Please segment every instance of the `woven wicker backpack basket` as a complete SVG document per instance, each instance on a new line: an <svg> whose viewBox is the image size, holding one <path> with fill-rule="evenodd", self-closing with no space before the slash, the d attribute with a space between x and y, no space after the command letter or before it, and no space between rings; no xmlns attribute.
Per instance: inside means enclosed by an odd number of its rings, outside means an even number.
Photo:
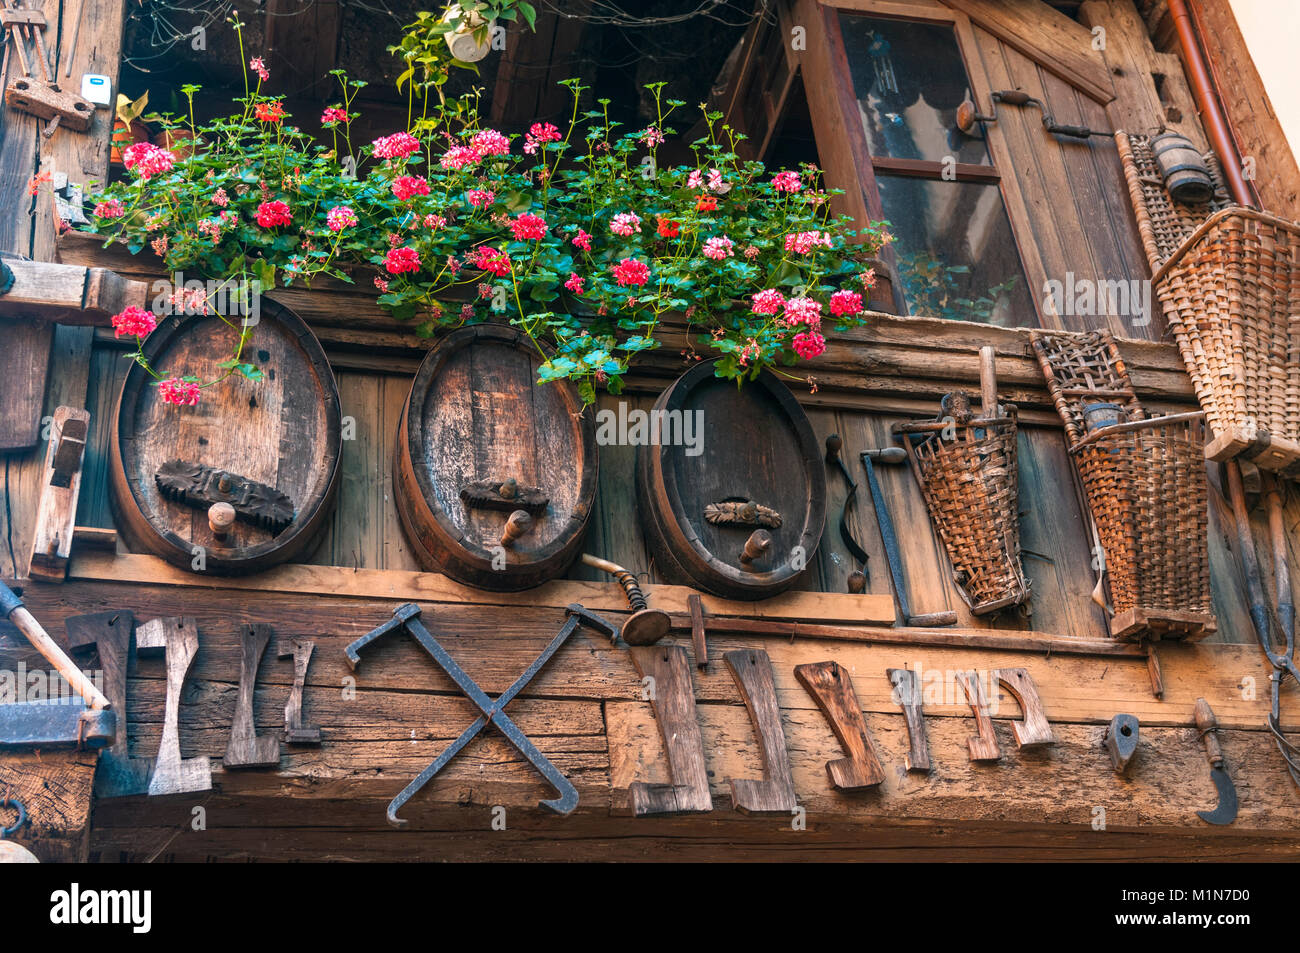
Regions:
<svg viewBox="0 0 1300 953"><path fill-rule="evenodd" d="M1205 157L1216 187L1213 199L1202 205L1185 205L1173 200L1165 188L1147 136L1115 134L1141 238L1153 273L1154 288L1213 434L1204 451L1208 459L1225 460L1241 457L1294 478L1300 475L1300 224L1230 203L1213 153Z"/></svg>

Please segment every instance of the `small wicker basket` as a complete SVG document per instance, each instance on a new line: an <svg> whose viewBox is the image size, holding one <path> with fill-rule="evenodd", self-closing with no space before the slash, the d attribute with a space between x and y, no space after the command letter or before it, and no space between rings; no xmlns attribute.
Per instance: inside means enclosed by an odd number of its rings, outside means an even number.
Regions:
<svg viewBox="0 0 1300 953"><path fill-rule="evenodd" d="M1209 203L1191 207L1173 201L1164 187L1147 137L1115 134L1142 240L1152 269L1154 287L1213 434L1204 451L1213 461L1244 457L1262 468L1300 476L1300 225L1230 203L1221 188ZM1206 156L1212 177L1220 187L1223 181L1213 156Z"/></svg>
<svg viewBox="0 0 1300 953"><path fill-rule="evenodd" d="M1031 590L1023 572L1019 532L1016 407L1007 404L1004 417L985 417L895 425L892 432L901 438L931 518L944 545L959 592L973 614L983 615L1026 602Z"/></svg>
<svg viewBox="0 0 1300 953"><path fill-rule="evenodd" d="M1208 495L1204 460L1205 416L1202 412L1148 418L1137 398L1113 338L1107 331L1076 334L1034 331L1030 338L1066 431L1067 444L1075 463L1103 553L1113 637L1127 639L1172 637L1196 640L1216 630L1211 600L1207 535ZM1125 421L1088 430L1089 412L1100 406L1113 407Z"/></svg>

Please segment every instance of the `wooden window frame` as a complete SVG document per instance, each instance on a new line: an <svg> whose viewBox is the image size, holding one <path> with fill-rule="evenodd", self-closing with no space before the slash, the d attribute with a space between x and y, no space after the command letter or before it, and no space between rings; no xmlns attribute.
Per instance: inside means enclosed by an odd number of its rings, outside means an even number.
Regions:
<svg viewBox="0 0 1300 953"><path fill-rule="evenodd" d="M812 56L819 45L830 73L826 87L832 93L834 117L824 115L821 125L828 133L828 148L847 148L855 173L851 178L841 165L839 180L830 183L846 190L845 210L856 217L878 221L885 218L875 172L941 180L942 162L872 156L853 92L851 74L838 19L841 12L951 26L977 109L990 106L992 87L983 66L970 18L963 12L943 5L937 0L799 0L801 9L814 13L819 43L809 45ZM999 190L1038 327L1052 327L1057 323L1042 312L1042 296L1033 292L1045 281L1045 271L1035 245L1023 236L1031 233L1029 212L1013 176L1003 176L999 170L1012 167L1012 155L996 122L983 127L990 165L956 164L955 180L998 185ZM894 303L900 314L909 314L900 281L890 279ZM892 244L884 249L881 256L896 277L899 271ZM802 67L806 70L811 65L806 58ZM834 170L827 162L828 178ZM815 131L818 117L814 114Z"/></svg>

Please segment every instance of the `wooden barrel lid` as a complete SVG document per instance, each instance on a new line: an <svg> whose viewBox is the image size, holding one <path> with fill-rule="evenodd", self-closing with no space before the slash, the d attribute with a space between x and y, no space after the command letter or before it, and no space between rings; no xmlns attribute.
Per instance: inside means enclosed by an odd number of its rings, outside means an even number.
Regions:
<svg viewBox="0 0 1300 953"><path fill-rule="evenodd" d="M417 556L426 567L473 586L504 592L529 588L562 574L579 554L597 488L598 458L591 412L585 414L577 388L567 383L536 384L542 357L527 336L505 325L481 324L452 332L429 353L417 372L402 419L395 450L395 495L401 520ZM508 521L517 537L501 546ZM512 479L514 486L503 495L499 489ZM510 519L520 509L531 517Z"/></svg>
<svg viewBox="0 0 1300 953"><path fill-rule="evenodd" d="M263 298L259 322L246 346L249 360L261 367L265 378L255 383L235 374L205 392L196 406L174 406L162 402L149 374L136 364L129 370L118 402L111 443L111 499L118 526L132 543L187 570L229 575L260 571L297 556L318 540L333 510L338 487L341 440L340 400L335 378L319 342L300 318L278 303ZM145 357L158 374L195 375L206 382L223 374L217 365L231 357L232 330L214 314L165 317L143 343ZM249 480L273 491L257 490L221 539L209 523L209 506L225 495L228 503L245 493ZM201 488L186 501L182 487Z"/></svg>
<svg viewBox="0 0 1300 953"><path fill-rule="evenodd" d="M670 581L684 583L724 597L750 600L765 598L790 588L813 561L824 528L826 485L823 460L811 424L788 388L767 371L738 389L735 382L715 377L713 361L696 364L661 395L653 409L667 414L700 412L700 443L695 449L681 442L637 448L637 492L643 526L658 568ZM667 416L659 431L668 433L674 417ZM755 558L747 564L742 556L748 544Z"/></svg>

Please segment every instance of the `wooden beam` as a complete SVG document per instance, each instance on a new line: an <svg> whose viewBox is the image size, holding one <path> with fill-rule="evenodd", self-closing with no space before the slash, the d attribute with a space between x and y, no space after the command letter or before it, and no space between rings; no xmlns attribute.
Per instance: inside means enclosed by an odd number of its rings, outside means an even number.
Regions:
<svg viewBox="0 0 1300 953"><path fill-rule="evenodd" d="M1093 49L1093 38L1089 30L1038 0L944 0L947 5L966 14L974 22L1102 105L1116 98L1106 63L1099 51Z"/></svg>
<svg viewBox="0 0 1300 953"><path fill-rule="evenodd" d="M338 48L342 17L338 0L317 0L304 4L299 0L267 0L265 21L265 45L270 59L269 68L275 78L278 90L287 91L292 95L324 100L342 93L339 84L329 72L338 67Z"/></svg>
<svg viewBox="0 0 1300 953"><path fill-rule="evenodd" d="M15 280L8 292L0 296L0 314L26 315L69 325L107 325L111 317L131 305L147 309L150 301L149 285L143 281L126 278L109 269L35 261L6 261Z"/></svg>

